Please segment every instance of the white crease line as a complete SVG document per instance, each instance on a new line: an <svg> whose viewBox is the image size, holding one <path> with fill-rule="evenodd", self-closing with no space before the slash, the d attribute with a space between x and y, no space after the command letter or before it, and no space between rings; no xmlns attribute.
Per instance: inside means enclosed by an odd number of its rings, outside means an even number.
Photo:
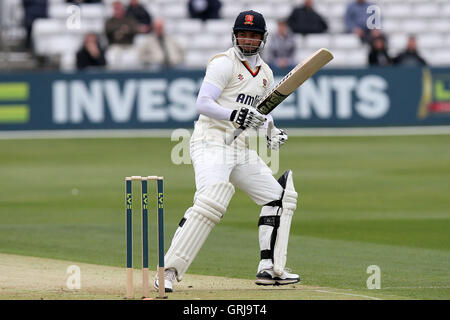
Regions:
<svg viewBox="0 0 450 320"><path fill-rule="evenodd" d="M339 292L335 292L323 290L315 290L313 291L324 293L340 294L344 295L355 296L359 297L368 298L374 300L384 300L382 299L369 296L361 295L357 294L345 293Z"/></svg>
<svg viewBox="0 0 450 320"><path fill-rule="evenodd" d="M36 130L0 131L0 140L25 139L43 139L98 138L149 138L153 137L158 138L170 138L172 133L177 129L85 129L71 130ZM383 127L327 128L285 128L288 135L295 137L306 137L351 136L399 136L422 135L446 135L450 134L450 125L445 126L420 126L404 127ZM189 131L192 135L192 128L188 128Z"/></svg>
<svg viewBox="0 0 450 320"><path fill-rule="evenodd" d="M450 289L450 286L402 286L404 287L401 286L397 287L383 287L383 289Z"/></svg>

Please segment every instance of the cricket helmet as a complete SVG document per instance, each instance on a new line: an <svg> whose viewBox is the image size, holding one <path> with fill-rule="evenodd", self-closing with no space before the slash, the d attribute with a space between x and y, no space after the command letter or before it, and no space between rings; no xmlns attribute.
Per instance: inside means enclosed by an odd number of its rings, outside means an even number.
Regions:
<svg viewBox="0 0 450 320"><path fill-rule="evenodd" d="M244 11L239 14L236 19L233 28L232 37L233 45L241 52L245 55L252 55L260 52L264 48L268 34L265 20L262 14L258 12L251 10L247 10L249 11ZM238 31L251 31L261 33L262 37L262 40L258 48L250 52L245 52L238 46L236 36Z"/></svg>

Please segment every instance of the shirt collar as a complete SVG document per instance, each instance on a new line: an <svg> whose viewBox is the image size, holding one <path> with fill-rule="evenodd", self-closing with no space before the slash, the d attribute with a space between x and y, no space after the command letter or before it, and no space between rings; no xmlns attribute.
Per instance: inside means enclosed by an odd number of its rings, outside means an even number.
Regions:
<svg viewBox="0 0 450 320"><path fill-rule="evenodd" d="M245 62L247 61L246 57L236 48L235 47L231 48L233 49L235 53L239 60L243 61L241 62ZM261 66L261 59L259 54L256 54L256 60L255 67Z"/></svg>

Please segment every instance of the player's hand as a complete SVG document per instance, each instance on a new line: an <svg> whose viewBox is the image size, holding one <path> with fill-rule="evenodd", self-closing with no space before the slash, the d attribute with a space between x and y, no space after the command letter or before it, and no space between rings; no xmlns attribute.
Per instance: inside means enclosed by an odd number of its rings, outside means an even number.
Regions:
<svg viewBox="0 0 450 320"><path fill-rule="evenodd" d="M268 123L266 138L267 138L267 147L273 150L278 150L288 139L288 137L285 131L274 126L273 122L272 121Z"/></svg>
<svg viewBox="0 0 450 320"><path fill-rule="evenodd" d="M241 128L245 129L249 128L253 128L257 129L264 124L267 118L253 107L241 107L238 109L233 111L230 117L230 120L235 123Z"/></svg>

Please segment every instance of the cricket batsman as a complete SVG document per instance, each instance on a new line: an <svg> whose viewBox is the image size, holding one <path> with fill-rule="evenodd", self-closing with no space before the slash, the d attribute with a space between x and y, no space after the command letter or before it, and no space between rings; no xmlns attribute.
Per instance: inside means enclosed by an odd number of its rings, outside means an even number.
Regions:
<svg viewBox="0 0 450 320"><path fill-rule="evenodd" d="M255 150L249 150L248 133L261 128L267 130L267 146L276 150L289 139L284 131L275 127L272 116L260 114L254 107L256 100L270 90L274 82L272 69L262 60L260 54L266 44L267 34L265 19L260 13L251 10L239 13L232 29L232 47L226 51L215 55L208 63L205 76L196 101L196 108L199 114L190 143L190 153L195 173L196 191L192 207L188 208L180 222L165 257L165 292L172 292L175 279L180 281L207 238L213 227L220 222L237 187L246 193L257 204L261 206L258 224L260 252L261 259L258 265L255 284L260 285L285 285L300 282L299 275L290 273L285 269L287 249L291 220L297 205L297 193L294 188L292 173L289 169L278 180L273 177L270 168L264 163ZM247 129L230 146L225 143L226 138L238 127ZM158 288L158 279L155 278L155 288Z"/></svg>

